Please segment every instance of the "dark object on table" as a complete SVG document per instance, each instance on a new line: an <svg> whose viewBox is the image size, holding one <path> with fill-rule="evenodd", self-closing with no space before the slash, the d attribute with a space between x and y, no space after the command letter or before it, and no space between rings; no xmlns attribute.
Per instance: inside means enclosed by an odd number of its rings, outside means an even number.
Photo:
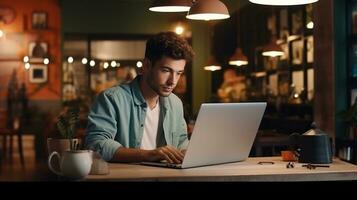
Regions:
<svg viewBox="0 0 357 200"><path fill-rule="evenodd" d="M291 135L291 142L294 146L293 148L297 151L298 157L298 161L301 163L324 164L332 163L332 144L329 136L322 131L316 127L315 123L312 124L312 129L308 131L301 135L295 133Z"/></svg>

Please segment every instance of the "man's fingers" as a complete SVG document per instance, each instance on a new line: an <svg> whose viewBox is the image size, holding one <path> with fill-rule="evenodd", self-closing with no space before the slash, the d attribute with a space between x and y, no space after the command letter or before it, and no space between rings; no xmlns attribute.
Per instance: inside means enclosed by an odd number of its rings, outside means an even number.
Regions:
<svg viewBox="0 0 357 200"><path fill-rule="evenodd" d="M181 163L180 159L168 148L163 148L163 152L169 157L170 157L171 160L175 162L173 163Z"/></svg>
<svg viewBox="0 0 357 200"><path fill-rule="evenodd" d="M173 163L173 162L163 149L160 149L159 152L161 156L161 158L169 162L169 163Z"/></svg>
<svg viewBox="0 0 357 200"><path fill-rule="evenodd" d="M180 151L173 147L169 146L168 147L169 149L176 157L177 158L182 162L184 156Z"/></svg>

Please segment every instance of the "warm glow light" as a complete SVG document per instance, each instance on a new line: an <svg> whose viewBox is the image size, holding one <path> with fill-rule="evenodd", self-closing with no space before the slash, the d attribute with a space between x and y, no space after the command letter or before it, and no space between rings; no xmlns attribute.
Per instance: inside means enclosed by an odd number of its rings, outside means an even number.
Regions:
<svg viewBox="0 0 357 200"><path fill-rule="evenodd" d="M24 56L23 61L24 63L28 63L29 61L29 56Z"/></svg>
<svg viewBox="0 0 357 200"><path fill-rule="evenodd" d="M239 66L246 65L248 64L248 60L246 56L244 55L242 50L241 48L237 48L235 51L235 53L230 57L229 62L230 65L234 65Z"/></svg>
<svg viewBox="0 0 357 200"><path fill-rule="evenodd" d="M73 63L74 60L73 57L69 56L71 57L68 57L67 61L69 62L67 63Z"/></svg>
<svg viewBox="0 0 357 200"><path fill-rule="evenodd" d="M4 33L1 29L0 32L0 38L4 36Z"/></svg>
<svg viewBox="0 0 357 200"><path fill-rule="evenodd" d="M309 29L313 29L314 25L315 24L311 21L305 26Z"/></svg>
<svg viewBox="0 0 357 200"><path fill-rule="evenodd" d="M294 96L295 99L299 98L299 94L297 93L295 93Z"/></svg>
<svg viewBox="0 0 357 200"><path fill-rule="evenodd" d="M140 68L144 65L143 64L141 61L138 61L136 64L137 67Z"/></svg>
<svg viewBox="0 0 357 200"><path fill-rule="evenodd" d="M157 12L188 12L189 10L192 5L192 0L153 0L152 4L149 9L150 11Z"/></svg>
<svg viewBox="0 0 357 200"><path fill-rule="evenodd" d="M212 71L221 70L221 66L212 65L210 66L206 66L205 65L204 70L207 70Z"/></svg>
<svg viewBox="0 0 357 200"><path fill-rule="evenodd" d="M241 66L249 64L248 63L248 61L245 61L237 60L235 61L229 61L229 64L232 65Z"/></svg>
<svg viewBox="0 0 357 200"><path fill-rule="evenodd" d="M188 6L159 6L157 7L153 7L149 8L150 11L157 12L185 12L189 11L190 7Z"/></svg>
<svg viewBox="0 0 357 200"><path fill-rule="evenodd" d="M186 18L194 20L206 20L204 21L217 20L226 19L230 17L229 15L223 14L217 14L205 13L203 14L195 14L187 15Z"/></svg>
<svg viewBox="0 0 357 200"><path fill-rule="evenodd" d="M253 76L257 77L257 78L266 76L266 72L255 72L257 73L253 73Z"/></svg>
<svg viewBox="0 0 357 200"><path fill-rule="evenodd" d="M284 52L276 51L265 51L267 52L263 52L262 55L265 56L274 57L283 56L284 54Z"/></svg>
<svg viewBox="0 0 357 200"><path fill-rule="evenodd" d="M105 62L103 66L105 70L106 69L109 67L109 63L107 62Z"/></svg>
<svg viewBox="0 0 357 200"><path fill-rule="evenodd" d="M30 67L30 63L25 63L25 68L27 71Z"/></svg>
<svg viewBox="0 0 357 200"><path fill-rule="evenodd" d="M176 34L180 35L184 32L184 28L181 26L177 26L175 29Z"/></svg>
<svg viewBox="0 0 357 200"><path fill-rule="evenodd" d="M49 63L49 58L44 58L43 63L46 65L50 64Z"/></svg>
<svg viewBox="0 0 357 200"><path fill-rule="evenodd" d="M224 3L223 3L219 0L197 0L190 9L186 17L186 18L194 20L203 20L207 21L212 20L217 20L226 19L230 17L229 12L227 8Z"/></svg>
<svg viewBox="0 0 357 200"><path fill-rule="evenodd" d="M116 61L111 61L111 65L110 63L111 67L114 67L112 68L116 67L117 63L116 65Z"/></svg>
<svg viewBox="0 0 357 200"><path fill-rule="evenodd" d="M116 63L116 67L120 67L121 64L118 62Z"/></svg>
<svg viewBox="0 0 357 200"><path fill-rule="evenodd" d="M89 64L92 68L93 67L95 66L95 61L93 60L91 60Z"/></svg>
<svg viewBox="0 0 357 200"><path fill-rule="evenodd" d="M319 0L248 0L251 2L256 4L267 5L285 6L294 5L300 5L314 3L318 1Z"/></svg>
<svg viewBox="0 0 357 200"><path fill-rule="evenodd" d="M83 65L84 63L84 65L88 63L88 59L86 58L82 58L82 60L81 61Z"/></svg>

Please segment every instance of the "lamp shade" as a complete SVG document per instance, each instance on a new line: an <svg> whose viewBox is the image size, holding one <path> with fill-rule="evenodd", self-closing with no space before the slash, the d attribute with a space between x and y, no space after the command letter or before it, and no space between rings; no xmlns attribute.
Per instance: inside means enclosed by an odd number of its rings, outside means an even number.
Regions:
<svg viewBox="0 0 357 200"><path fill-rule="evenodd" d="M192 5L192 1L190 0L154 0L152 5L149 9L150 11L159 12L185 12L189 11L189 10Z"/></svg>
<svg viewBox="0 0 357 200"><path fill-rule="evenodd" d="M186 18L194 20L207 20L205 21L211 20L215 20L226 19L230 17L227 7L220 1L218 0L197 0L190 9Z"/></svg>
<svg viewBox="0 0 357 200"><path fill-rule="evenodd" d="M222 67L221 66L216 60L213 56L209 59L209 60L206 66L204 66L204 70L214 71L218 70L221 70Z"/></svg>
<svg viewBox="0 0 357 200"><path fill-rule="evenodd" d="M308 4L317 2L319 0L248 0L252 3L264 5L270 5L281 6L298 5Z"/></svg>
<svg viewBox="0 0 357 200"><path fill-rule="evenodd" d="M239 66L246 65L248 64L248 60L246 56L243 53L241 48L237 48L235 52L231 57L229 61L230 66L231 65L234 65Z"/></svg>
<svg viewBox="0 0 357 200"><path fill-rule="evenodd" d="M263 52L262 55L264 56L275 57L282 56L284 55L284 51L282 49L278 44L277 46L277 39L274 37L273 37L268 45L267 45L263 48Z"/></svg>

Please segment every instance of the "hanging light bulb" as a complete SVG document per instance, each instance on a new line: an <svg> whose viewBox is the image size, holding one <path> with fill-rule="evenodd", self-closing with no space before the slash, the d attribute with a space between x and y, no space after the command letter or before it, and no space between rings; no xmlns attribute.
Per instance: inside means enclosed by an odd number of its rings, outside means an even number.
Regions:
<svg viewBox="0 0 357 200"><path fill-rule="evenodd" d="M185 12L189 11L189 10L192 5L192 1L190 0L154 0L153 4L152 5L149 9L150 11L157 12Z"/></svg>
<svg viewBox="0 0 357 200"><path fill-rule="evenodd" d="M299 5L301 5L313 3L317 2L319 0L248 0L252 3L264 5L284 6Z"/></svg>
<svg viewBox="0 0 357 200"><path fill-rule="evenodd" d="M246 65L248 64L248 60L246 56L243 53L241 48L237 48L235 52L231 57L229 63L230 65L234 65L239 66Z"/></svg>
<svg viewBox="0 0 357 200"><path fill-rule="evenodd" d="M222 69L221 65L217 62L215 58L212 56L209 60L207 65L205 67L204 65L204 70L215 71L220 70Z"/></svg>
<svg viewBox="0 0 357 200"><path fill-rule="evenodd" d="M211 20L215 20L226 19L230 17L227 7L220 1L218 0L197 0L190 9L186 18L194 20L204 20L208 21Z"/></svg>

